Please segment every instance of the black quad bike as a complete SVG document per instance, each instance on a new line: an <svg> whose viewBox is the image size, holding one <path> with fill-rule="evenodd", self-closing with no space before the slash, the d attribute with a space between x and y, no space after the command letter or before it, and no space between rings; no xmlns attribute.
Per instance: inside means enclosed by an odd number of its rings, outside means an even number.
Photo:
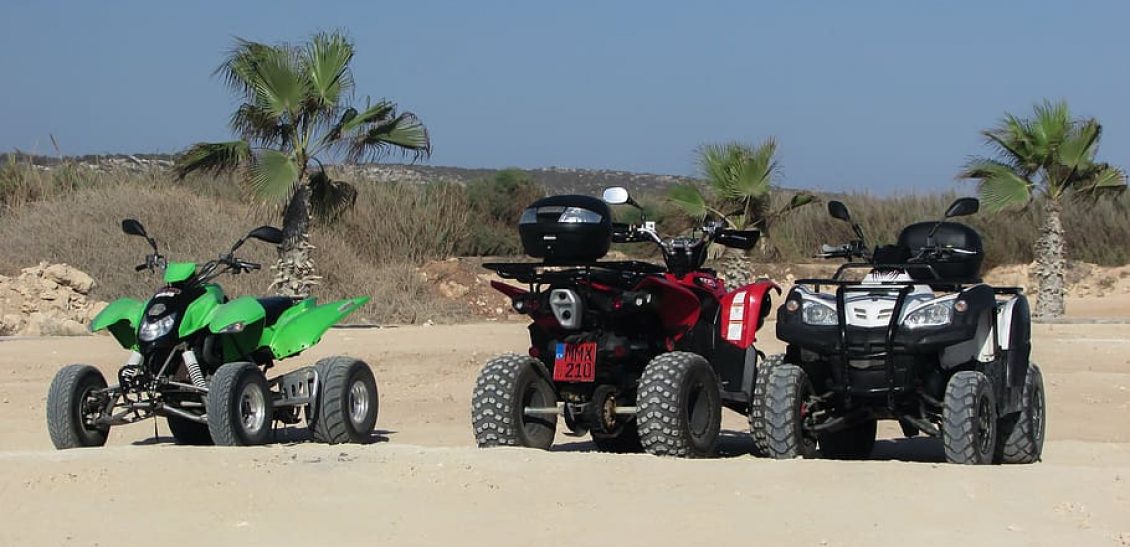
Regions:
<svg viewBox="0 0 1130 547"><path fill-rule="evenodd" d="M866 458L875 443L877 419L897 420L908 438L922 433L941 438L947 461L964 464L1031 463L1040 459L1045 431L1045 397L1040 369L1030 361L1030 316L1026 298L1019 288L988 286L978 278L983 259L982 239L973 228L946 219L976 213L980 203L974 198L960 198L951 205L941 221L915 223L902 229L896 244L867 250L862 230L839 201L828 202L830 216L850 223L857 239L843 246L823 246L821 257L847 259L831 279L798 279L778 311L777 336L789 345L785 354L770 358L769 372L756 391L765 411L760 424L767 453L774 458L813 457L819 452L829 458ZM851 272L865 272L863 279L849 279Z"/></svg>
<svg viewBox="0 0 1130 547"><path fill-rule="evenodd" d="M215 279L224 273L239 274L260 269L260 265L233 256L246 240L255 239L277 244L283 240L282 230L265 225L252 231L215 260L199 265L188 262L167 262L138 220L122 221L123 232L144 238L154 251L135 270L162 271L164 284L146 301L124 298L111 302L92 322L92 331L108 330L130 355L117 374L117 383L109 386L99 369L78 363L64 367L55 376L47 396L47 423L51 440L57 449L103 446L110 428L159 416L164 417L176 442L184 444L253 445L269 441L272 422L299 423L303 413L315 439L327 443L364 442L370 439L377 416L378 391L371 369L362 361L338 356L268 379L265 373L276 361L295 356L319 342L325 331L369 300L367 296L317 305L314 299L240 297L229 300Z"/></svg>
<svg viewBox="0 0 1130 547"><path fill-rule="evenodd" d="M610 452L646 451L658 455L701 457L714 453L723 406L748 416L759 355L752 342L770 309L769 290L781 290L765 280L728 292L713 271L703 267L711 243L742 249L752 248L759 232L727 229L718 221L708 222L691 237L661 238L651 221L638 226L612 223L608 204L634 203L623 188L608 188L602 200L586 196L554 196L535 201L521 216L519 230L526 253L542 263L496 263L484 265L504 278L526 284L526 289L495 281L492 286L511 298L513 309L531 317L529 355L507 354L488 361L480 372L474 389L471 415L478 446L522 446L546 449L553 444L559 415L574 437L590 433L597 449ZM662 252L666 265L635 261L600 261L612 243L654 243Z"/></svg>

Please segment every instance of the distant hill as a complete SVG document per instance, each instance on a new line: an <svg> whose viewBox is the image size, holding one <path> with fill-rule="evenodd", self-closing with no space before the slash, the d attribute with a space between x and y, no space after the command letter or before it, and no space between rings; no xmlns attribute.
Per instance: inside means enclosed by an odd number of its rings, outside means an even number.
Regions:
<svg viewBox="0 0 1130 547"><path fill-rule="evenodd" d="M610 170L549 167L534 169L519 169L528 174L554 194L565 193L597 194L605 187L613 185L625 186L635 191L660 191L689 177ZM503 169L469 168L413 164L373 163L346 166L346 170L358 170L362 178L372 181L392 181L418 183L433 181L445 181L463 184L476 179L490 178ZM158 154L127 154L91 155L63 158L15 153L0 156L0 166L10 160L27 162L49 169L68 161L96 168L109 168L135 170L166 168L172 164L174 156Z"/></svg>

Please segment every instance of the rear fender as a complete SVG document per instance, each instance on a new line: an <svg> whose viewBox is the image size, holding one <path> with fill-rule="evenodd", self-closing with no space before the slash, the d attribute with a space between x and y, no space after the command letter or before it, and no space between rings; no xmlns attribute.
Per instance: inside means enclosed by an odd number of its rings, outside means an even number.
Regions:
<svg viewBox="0 0 1130 547"><path fill-rule="evenodd" d="M660 304L658 311L662 325L669 335L676 341L682 338L697 322L701 313L700 300L692 291L673 281L655 276L646 276L633 290L654 292L658 297Z"/></svg>
<svg viewBox="0 0 1130 547"><path fill-rule="evenodd" d="M137 349L137 327L141 319L144 309L144 303L138 300L127 298L122 298L112 302L92 319L91 328L92 333L107 329L124 349Z"/></svg>
<svg viewBox="0 0 1130 547"><path fill-rule="evenodd" d="M303 310L281 317L278 323L270 330L274 332L268 344L275 357L280 359L297 354L318 343L325 332L334 325L369 301L370 297L357 297L314 306L312 300L303 301L300 305L306 303Z"/></svg>
<svg viewBox="0 0 1130 547"><path fill-rule="evenodd" d="M490 283L491 287L512 299L520 297L528 293L527 290L504 283L493 279Z"/></svg>
<svg viewBox="0 0 1130 547"><path fill-rule="evenodd" d="M727 342L742 349L749 348L756 340L756 332L763 326L764 320L771 308L771 290L781 293L780 287L774 282L767 280L760 280L752 284L746 285L728 293L721 299L721 337Z"/></svg>

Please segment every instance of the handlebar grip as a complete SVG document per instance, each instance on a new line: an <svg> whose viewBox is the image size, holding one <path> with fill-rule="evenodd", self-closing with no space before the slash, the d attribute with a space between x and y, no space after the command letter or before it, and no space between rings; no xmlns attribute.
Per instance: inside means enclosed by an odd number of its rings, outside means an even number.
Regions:
<svg viewBox="0 0 1130 547"><path fill-rule="evenodd" d="M148 269L149 266L146 264L143 264L135 266L135 272L140 272L144 270Z"/></svg>

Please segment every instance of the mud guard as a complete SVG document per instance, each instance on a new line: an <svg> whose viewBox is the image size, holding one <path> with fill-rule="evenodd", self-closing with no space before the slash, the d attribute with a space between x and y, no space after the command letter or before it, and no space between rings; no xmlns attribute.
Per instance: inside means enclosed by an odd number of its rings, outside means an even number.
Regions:
<svg viewBox="0 0 1130 547"><path fill-rule="evenodd" d="M746 285L726 294L721 300L721 338L730 344L746 350L756 341L756 333L762 326L771 306L771 295L767 294L774 289L779 295L782 289L774 282L767 280L760 280L752 284Z"/></svg>
<svg viewBox="0 0 1130 547"><path fill-rule="evenodd" d="M299 313L283 315L273 329L273 335L268 345L275 357L280 359L297 354L318 343L325 332L332 326L368 302L371 298L367 296L341 300L317 306L309 299L298 305L308 302L309 307Z"/></svg>
<svg viewBox="0 0 1130 547"><path fill-rule="evenodd" d="M144 303L138 300L127 298L122 298L114 301L95 316L90 327L92 333L107 329L124 349L137 349L137 328L144 310Z"/></svg>

